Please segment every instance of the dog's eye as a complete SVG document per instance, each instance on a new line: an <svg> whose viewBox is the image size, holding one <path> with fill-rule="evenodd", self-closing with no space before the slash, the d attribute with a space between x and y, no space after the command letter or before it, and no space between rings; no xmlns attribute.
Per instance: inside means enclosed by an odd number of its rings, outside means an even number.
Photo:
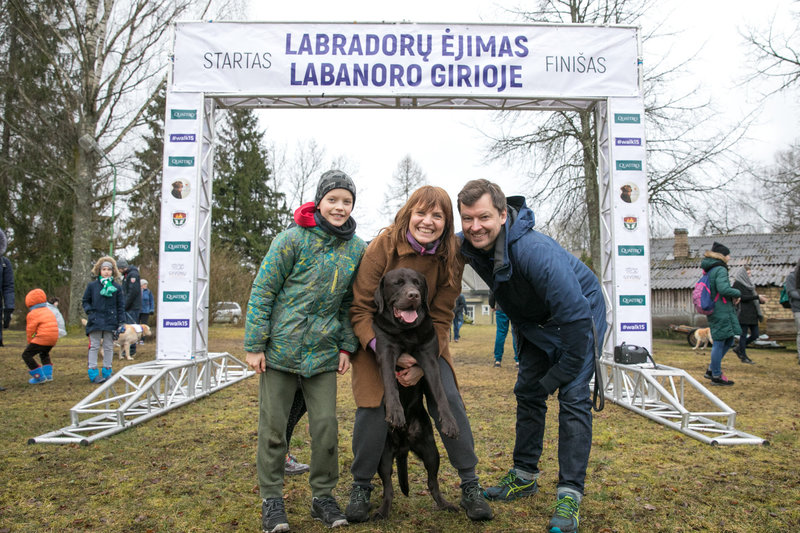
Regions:
<svg viewBox="0 0 800 533"><path fill-rule="evenodd" d="M394 285L399 286L403 285L405 283L404 280L400 279L398 279L394 281Z"/></svg>

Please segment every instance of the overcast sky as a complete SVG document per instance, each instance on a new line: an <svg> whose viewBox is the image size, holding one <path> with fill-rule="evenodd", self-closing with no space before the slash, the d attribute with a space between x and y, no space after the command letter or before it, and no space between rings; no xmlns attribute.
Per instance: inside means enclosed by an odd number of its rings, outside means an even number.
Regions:
<svg viewBox="0 0 800 533"><path fill-rule="evenodd" d="M525 184L518 171L504 163L485 164L484 157L487 140L480 130L495 134L494 114L486 111L416 110L305 110L260 110L269 143L275 142L291 151L299 140L315 139L325 148L328 159L343 156L349 160L359 193L354 215L359 225L359 235L368 239L390 221L381 217L376 210L401 159L408 154L421 166L431 184L443 186L453 197L468 179L487 178L499 183L507 194L525 194ZM662 40L652 48L663 46L680 57L693 56L689 67L693 74L688 81L698 85L717 101L724 112L720 120L736 121L751 106L762 103L759 94L737 86L744 74L745 52L739 32L746 24L760 24L765 27L775 12L783 20L788 18L789 0L762 0L755 4L746 0L671 0L652 15L654 20L664 21L664 29L683 32L671 42ZM490 2L470 0L407 0L403 2L340 1L265 2L254 0L249 8L247 20L281 22L397 22L500 23L521 21L498 6L514 6L516 2ZM774 153L799 136L800 110L796 93L772 97L764 103L760 118L742 151L753 158L768 162ZM652 57L647 47L643 50L646 62ZM653 49L652 54L666 52Z"/></svg>

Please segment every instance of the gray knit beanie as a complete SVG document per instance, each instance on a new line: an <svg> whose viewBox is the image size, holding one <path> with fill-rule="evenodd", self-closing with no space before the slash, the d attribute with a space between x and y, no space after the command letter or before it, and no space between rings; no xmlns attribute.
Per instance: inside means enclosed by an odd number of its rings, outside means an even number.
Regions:
<svg viewBox="0 0 800 533"><path fill-rule="evenodd" d="M314 205L318 206L324 196L332 190L340 188L349 191L353 196L353 203L355 203L356 195L356 188L352 179L344 172L340 170L329 170L322 174L318 184L314 201Z"/></svg>

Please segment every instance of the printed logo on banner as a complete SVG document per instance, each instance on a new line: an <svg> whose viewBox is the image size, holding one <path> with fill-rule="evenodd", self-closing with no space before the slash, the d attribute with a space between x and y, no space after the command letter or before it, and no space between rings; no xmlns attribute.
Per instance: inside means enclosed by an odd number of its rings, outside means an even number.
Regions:
<svg viewBox="0 0 800 533"><path fill-rule="evenodd" d="M639 189L637 185L633 183L626 183L620 187L620 199L627 203L633 203L637 201L639 197Z"/></svg>
<svg viewBox="0 0 800 533"><path fill-rule="evenodd" d="M634 216L624 216L623 219L624 229L631 231L635 231L638 226L638 218Z"/></svg>
<svg viewBox="0 0 800 533"><path fill-rule="evenodd" d="M618 256L644 256L644 245L619 245L618 248Z"/></svg>
<svg viewBox="0 0 800 533"><path fill-rule="evenodd" d="M615 146L642 146L641 138L635 137L615 137Z"/></svg>
<svg viewBox="0 0 800 533"><path fill-rule="evenodd" d="M169 266L169 270L167 272L168 277L181 279L182 278L186 278L188 274L186 270L186 266L181 263L173 263Z"/></svg>
<svg viewBox="0 0 800 533"><path fill-rule="evenodd" d="M618 124L641 124L641 119L640 114L636 113L614 113L614 122Z"/></svg>
<svg viewBox="0 0 800 533"><path fill-rule="evenodd" d="M645 295L620 295L620 306L646 306Z"/></svg>
<svg viewBox="0 0 800 533"><path fill-rule="evenodd" d="M172 214L172 222L173 226L178 227L182 227L185 225L188 216L186 212L180 211L174 211Z"/></svg>
<svg viewBox="0 0 800 533"><path fill-rule="evenodd" d="M640 271L638 267L626 267L623 272L622 279L626 281L640 281L642 278Z"/></svg>
<svg viewBox="0 0 800 533"><path fill-rule="evenodd" d="M174 120L197 120L197 109L171 109L170 117Z"/></svg>
<svg viewBox="0 0 800 533"><path fill-rule="evenodd" d="M621 325L621 331L625 332L626 331L640 331L642 332L647 331L647 323L635 322L632 323L628 322L622 322Z"/></svg>
<svg viewBox="0 0 800 533"><path fill-rule="evenodd" d="M189 297L190 295L189 291L163 291L163 302L188 302L190 301Z"/></svg>
<svg viewBox="0 0 800 533"><path fill-rule="evenodd" d="M192 156L170 156L168 159L168 166L173 167L190 167L194 166L194 162L195 158Z"/></svg>
<svg viewBox="0 0 800 533"><path fill-rule="evenodd" d="M185 198L189 196L191 191L191 187L189 182L184 180L175 180L171 185L172 188L170 193L174 198L181 199Z"/></svg>
<svg viewBox="0 0 800 533"><path fill-rule="evenodd" d="M196 134L184 133L186 134L170 134L170 139L169 137L170 142L178 143L187 142L193 143L196 142Z"/></svg>
<svg viewBox="0 0 800 533"><path fill-rule="evenodd" d="M190 319L163 319L163 327L168 328L189 328L190 324Z"/></svg>
<svg viewBox="0 0 800 533"><path fill-rule="evenodd" d="M165 252L190 252L191 248L191 241L165 241Z"/></svg>
<svg viewBox="0 0 800 533"><path fill-rule="evenodd" d="M621 171L642 171L642 161L638 160L616 160L616 170Z"/></svg>

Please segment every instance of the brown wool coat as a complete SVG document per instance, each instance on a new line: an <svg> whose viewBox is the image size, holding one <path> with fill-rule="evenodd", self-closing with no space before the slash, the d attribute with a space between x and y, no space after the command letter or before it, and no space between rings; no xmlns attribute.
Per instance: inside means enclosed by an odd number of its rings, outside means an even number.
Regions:
<svg viewBox="0 0 800 533"><path fill-rule="evenodd" d="M357 407L376 407L380 405L384 392L374 353L365 347L375 336L372 326L376 306L374 300L374 294L384 273L396 268L410 268L424 274L428 286L428 304L438 338L440 354L453 369L453 363L449 349L449 333L454 314L453 310L456 298L460 294L463 263L459 263L455 280L448 279L444 262L437 256L421 256L405 241L398 244L396 248L391 245L391 240L386 233L382 233L370 243L362 259L353 287L354 297L350 312L353 329L359 340L359 348L352 358L352 387Z"/></svg>

